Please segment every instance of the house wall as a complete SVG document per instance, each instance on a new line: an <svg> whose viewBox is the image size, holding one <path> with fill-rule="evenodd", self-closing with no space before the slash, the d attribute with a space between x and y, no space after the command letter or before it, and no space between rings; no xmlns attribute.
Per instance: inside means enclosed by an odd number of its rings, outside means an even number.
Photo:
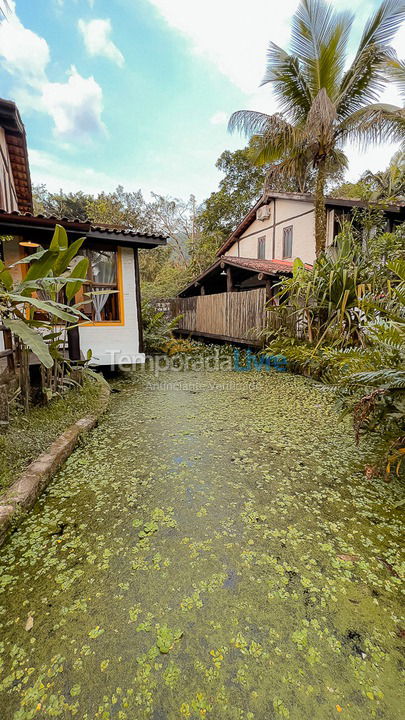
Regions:
<svg viewBox="0 0 405 720"><path fill-rule="evenodd" d="M144 353L139 353L139 337L135 280L135 266L133 248L121 247L120 252L122 268L123 317L120 324L106 324L82 325L79 330L81 350L85 356L88 350L92 350L92 365L130 364L145 361ZM8 265L19 260L22 256L18 242L19 238L14 238L3 245L5 263ZM21 266L11 269L16 283L22 279ZM0 349L3 349L2 333L0 333Z"/></svg>
<svg viewBox="0 0 405 720"><path fill-rule="evenodd" d="M137 312L134 253L132 248L121 247L123 307L123 325L106 324L84 325L79 328L81 351L86 355L87 351L91 348L93 356L91 365L109 365L114 364L144 362L144 354L139 352L139 336Z"/></svg>
<svg viewBox="0 0 405 720"><path fill-rule="evenodd" d="M14 183L8 149L4 129L0 127L0 208L9 212L16 210L18 210L17 196Z"/></svg>
<svg viewBox="0 0 405 720"><path fill-rule="evenodd" d="M283 229L291 225L293 230L292 259L299 257L306 263L312 264L315 259L315 220L313 203L295 200L283 199L271 200L271 217L266 221L254 220L241 236L224 254L234 257L258 258L258 238L264 236L266 240L265 247L265 259L283 259ZM328 211L328 241L333 230L333 219L329 220L329 215L334 211ZM274 255L273 252L273 239L274 241Z"/></svg>

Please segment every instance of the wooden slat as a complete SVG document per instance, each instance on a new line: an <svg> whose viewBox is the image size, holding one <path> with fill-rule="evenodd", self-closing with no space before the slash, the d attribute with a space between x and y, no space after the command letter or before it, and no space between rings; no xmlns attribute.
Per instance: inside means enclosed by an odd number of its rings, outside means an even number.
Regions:
<svg viewBox="0 0 405 720"><path fill-rule="evenodd" d="M171 316L182 315L177 328L181 331L222 338L226 337L230 339L245 341L254 340L257 336L257 332L265 328L267 315L266 306L266 288L260 288L248 291L224 293L183 298L176 298L171 301Z"/></svg>

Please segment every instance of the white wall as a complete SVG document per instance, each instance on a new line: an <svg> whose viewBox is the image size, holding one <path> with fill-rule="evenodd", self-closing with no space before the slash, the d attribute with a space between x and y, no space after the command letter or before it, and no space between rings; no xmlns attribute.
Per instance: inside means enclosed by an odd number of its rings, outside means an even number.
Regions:
<svg viewBox="0 0 405 720"><path fill-rule="evenodd" d="M241 236L224 254L234 257L257 258L258 252L258 238L264 236L266 240L265 247L265 258L269 260L276 259L283 259L283 228L293 225L293 232L292 259L299 257L306 263L312 264L315 259L315 220L313 203L291 199L278 199L271 201L271 217L264 221L254 220ZM274 236L275 251L273 257L273 244L274 218L275 216L275 229ZM328 222L328 229L329 236L333 228L333 223ZM334 212L328 210L328 214Z"/></svg>
<svg viewBox="0 0 405 720"><path fill-rule="evenodd" d="M124 315L124 326L107 325L81 326L79 331L81 351L86 355L89 348L93 352L92 364L97 365L112 365L110 364L144 362L144 354L139 354L139 338L137 312L135 284L135 270L133 248L121 247L122 275Z"/></svg>

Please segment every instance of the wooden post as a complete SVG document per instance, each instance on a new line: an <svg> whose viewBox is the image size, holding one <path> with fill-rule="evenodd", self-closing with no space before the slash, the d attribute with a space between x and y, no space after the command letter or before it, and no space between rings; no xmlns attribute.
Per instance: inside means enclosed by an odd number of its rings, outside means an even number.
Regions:
<svg viewBox="0 0 405 720"><path fill-rule="evenodd" d="M202 296L205 295L205 289L204 285L201 285L201 288L200 293Z"/></svg>
<svg viewBox="0 0 405 720"><path fill-rule="evenodd" d="M13 345L12 334L10 330L4 328L3 333L3 338L4 346L5 350L9 350L13 351ZM14 352L11 352L7 357L7 362L8 370L10 374L15 374L15 369Z"/></svg>
<svg viewBox="0 0 405 720"><path fill-rule="evenodd" d="M81 359L80 342L79 329L77 325L71 328L70 329L68 325L67 331L68 349L69 359L73 361L78 361Z"/></svg>
<svg viewBox="0 0 405 720"><path fill-rule="evenodd" d="M0 385L0 430L3 428L8 426L9 422L9 407L8 400L7 385Z"/></svg>
<svg viewBox="0 0 405 720"><path fill-rule="evenodd" d="M272 300L273 296L272 282L271 281L268 277L265 282L266 294L266 302L270 302Z"/></svg>
<svg viewBox="0 0 405 720"><path fill-rule="evenodd" d="M134 255L135 281L135 296L137 312L138 332L138 346L139 352L144 352L144 346L143 327L142 314L141 301L140 280L139 263L138 252L138 248L134 247L133 251ZM121 288L121 292L123 292L123 288Z"/></svg>
<svg viewBox="0 0 405 720"><path fill-rule="evenodd" d="M228 265L226 269L227 277L227 292L232 292L234 289L233 283L232 272L231 268Z"/></svg>

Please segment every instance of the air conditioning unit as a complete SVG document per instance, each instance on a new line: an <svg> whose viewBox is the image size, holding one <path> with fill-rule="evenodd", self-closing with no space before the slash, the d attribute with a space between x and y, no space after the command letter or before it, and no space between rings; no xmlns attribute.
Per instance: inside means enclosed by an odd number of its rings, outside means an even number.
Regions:
<svg viewBox="0 0 405 720"><path fill-rule="evenodd" d="M262 221L264 221L270 218L271 214L271 209L270 205L267 204L262 206L256 211L256 219Z"/></svg>

